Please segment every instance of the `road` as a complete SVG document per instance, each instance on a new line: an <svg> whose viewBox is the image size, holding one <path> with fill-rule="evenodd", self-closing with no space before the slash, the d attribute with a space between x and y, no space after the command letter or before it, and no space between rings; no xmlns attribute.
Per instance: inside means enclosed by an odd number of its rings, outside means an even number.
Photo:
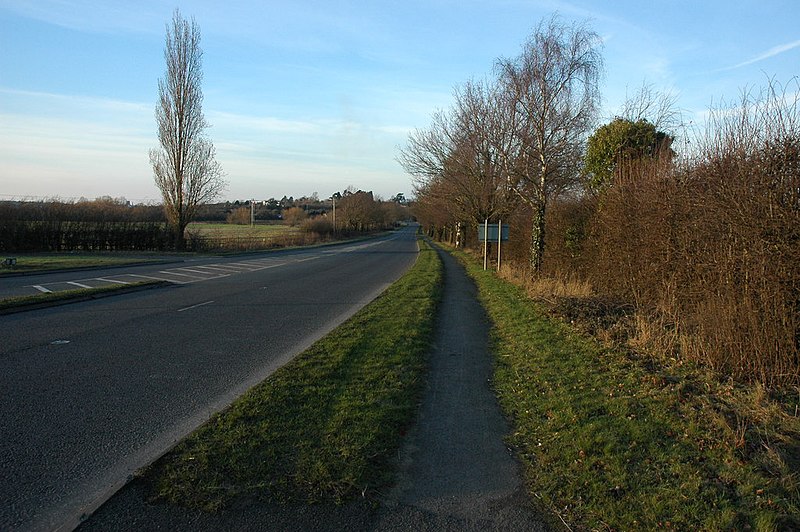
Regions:
<svg viewBox="0 0 800 532"><path fill-rule="evenodd" d="M0 317L0 501L0 530L39 530L70 529L120 487L135 470L151 462L184 435L346 319L404 273L418 254L413 226L395 234L355 244L227 259L208 259L190 263L38 276L36 285L100 278L126 282L126 275L173 278L174 286ZM178 267L196 270L179 276Z"/></svg>

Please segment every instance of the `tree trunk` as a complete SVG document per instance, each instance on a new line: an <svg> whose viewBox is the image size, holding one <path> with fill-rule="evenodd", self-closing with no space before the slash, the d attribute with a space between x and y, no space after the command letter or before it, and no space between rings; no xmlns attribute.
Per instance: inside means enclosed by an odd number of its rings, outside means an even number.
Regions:
<svg viewBox="0 0 800 532"><path fill-rule="evenodd" d="M540 202L534 209L534 213L532 223L532 227L530 247L530 264L532 275L540 275L542 268L543 258L545 243L545 206L544 202Z"/></svg>
<svg viewBox="0 0 800 532"><path fill-rule="evenodd" d="M181 221L175 226L174 242L175 250L178 251L185 251L185 239L184 237L186 228L188 223Z"/></svg>

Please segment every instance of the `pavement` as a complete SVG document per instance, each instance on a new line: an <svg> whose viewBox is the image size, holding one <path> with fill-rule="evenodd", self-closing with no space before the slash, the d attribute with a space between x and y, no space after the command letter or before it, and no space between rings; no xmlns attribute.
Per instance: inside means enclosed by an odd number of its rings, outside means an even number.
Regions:
<svg viewBox="0 0 800 532"><path fill-rule="evenodd" d="M445 252L439 252L445 267L445 283L434 348L431 354L428 379L417 420L408 434L398 457L399 471L396 484L377 505L365 500L343 505L270 505L253 501L244 501L220 513L211 515L199 511L147 503L145 489L138 481L131 482L81 525L80 530L306 530L392 531L547 530L546 522L533 506L524 488L521 467L502 439L510 431L490 386L492 359L489 350L489 324L477 297L476 288L459 263Z"/></svg>

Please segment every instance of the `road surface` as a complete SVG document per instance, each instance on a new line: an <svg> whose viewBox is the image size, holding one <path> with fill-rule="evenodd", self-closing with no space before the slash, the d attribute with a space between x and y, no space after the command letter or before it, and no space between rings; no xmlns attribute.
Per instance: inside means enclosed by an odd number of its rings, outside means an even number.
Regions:
<svg viewBox="0 0 800 532"><path fill-rule="evenodd" d="M0 281L4 289L30 285L55 288L56 283L74 282L90 285L93 278L125 283L138 278L160 278L174 281L174 286L0 317L0 501L0 530L39 530L70 529L120 487L135 470L147 464L214 413L346 319L403 274L417 257L414 226L395 234L355 244L225 259L204 259L190 263L56 274Z"/></svg>

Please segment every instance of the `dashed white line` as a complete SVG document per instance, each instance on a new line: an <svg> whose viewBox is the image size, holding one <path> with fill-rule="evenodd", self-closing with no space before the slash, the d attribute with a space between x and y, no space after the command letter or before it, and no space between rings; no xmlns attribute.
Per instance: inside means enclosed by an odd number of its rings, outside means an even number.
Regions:
<svg viewBox="0 0 800 532"><path fill-rule="evenodd" d="M46 293L52 293L52 291L40 285L32 285L33 288L41 292Z"/></svg>
<svg viewBox="0 0 800 532"><path fill-rule="evenodd" d="M181 312L199 307L207 305L214 303L214 301L213 300L193 305L188 307L182 308L177 310L177 312Z"/></svg>
<svg viewBox="0 0 800 532"><path fill-rule="evenodd" d="M67 281L66 284L68 284L76 286L80 288L93 288L90 286L82 283L71 281Z"/></svg>

